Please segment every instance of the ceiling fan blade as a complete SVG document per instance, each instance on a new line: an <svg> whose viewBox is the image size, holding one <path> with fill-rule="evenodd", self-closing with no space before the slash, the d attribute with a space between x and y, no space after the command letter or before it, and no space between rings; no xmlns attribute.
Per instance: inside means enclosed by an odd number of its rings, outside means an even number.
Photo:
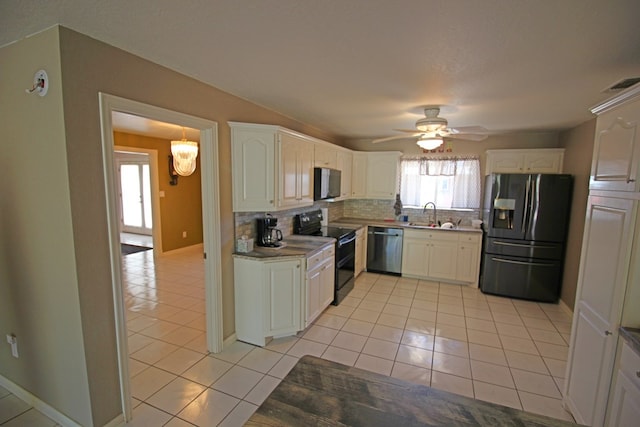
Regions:
<svg viewBox="0 0 640 427"><path fill-rule="evenodd" d="M489 135L476 134L468 133L470 134L464 133L457 134L453 133L448 134L450 135L443 136L447 139L456 139L461 140L476 141L480 141L485 140L488 136Z"/></svg>
<svg viewBox="0 0 640 427"><path fill-rule="evenodd" d="M418 136L424 133L416 129L392 129L395 131L409 133L415 134L415 136Z"/></svg>
<svg viewBox="0 0 640 427"><path fill-rule="evenodd" d="M413 135L399 135L383 138L376 139L372 140L373 145L374 144L392 141L396 140L400 140L413 138L418 136L421 134L415 134Z"/></svg>
<svg viewBox="0 0 640 427"><path fill-rule="evenodd" d="M471 134L471 133L476 134L487 134L489 133L488 129L485 128L481 126L461 126L463 127L449 128L448 127L448 131L452 134L468 133Z"/></svg>

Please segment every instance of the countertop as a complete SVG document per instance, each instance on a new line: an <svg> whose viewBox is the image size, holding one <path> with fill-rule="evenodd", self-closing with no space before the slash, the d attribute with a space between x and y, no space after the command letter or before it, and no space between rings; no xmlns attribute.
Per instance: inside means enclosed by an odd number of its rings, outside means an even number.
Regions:
<svg viewBox="0 0 640 427"><path fill-rule="evenodd" d="M261 247L256 245L252 252L245 253L235 252L232 256L253 259L282 258L288 257L293 258L306 258L313 255L324 248L327 244L336 242L335 238L316 236L291 235L282 241L284 243L283 247L277 248L269 248Z"/></svg>
<svg viewBox="0 0 640 427"><path fill-rule="evenodd" d="M303 356L247 422L244 426L314 426L318 425L368 426L500 426L575 427L576 424L458 395L310 356Z"/></svg>
<svg viewBox="0 0 640 427"><path fill-rule="evenodd" d="M477 229L472 227L464 226L451 229L436 227L429 227L421 225L419 226L411 225L413 222L389 221L375 219L353 218L344 217L331 222L330 225L338 225L342 224L349 225L374 226L389 227L408 228L413 229L430 230L434 230L448 232L463 232L482 233L482 229Z"/></svg>
<svg viewBox="0 0 640 427"><path fill-rule="evenodd" d="M640 328L624 327L624 326L619 329L620 334L635 352L640 356Z"/></svg>

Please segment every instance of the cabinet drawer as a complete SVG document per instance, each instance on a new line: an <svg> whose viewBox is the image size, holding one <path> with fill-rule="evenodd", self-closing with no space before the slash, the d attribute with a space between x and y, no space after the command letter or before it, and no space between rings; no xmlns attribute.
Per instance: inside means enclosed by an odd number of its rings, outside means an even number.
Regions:
<svg viewBox="0 0 640 427"><path fill-rule="evenodd" d="M479 244L481 241L482 236L479 234L461 234L459 237L459 241L462 243L475 243Z"/></svg>
<svg viewBox="0 0 640 427"><path fill-rule="evenodd" d="M324 249L322 253L323 253L323 255L324 259L331 258L333 258L335 255L335 245L331 245L330 247Z"/></svg>
<svg viewBox="0 0 640 427"><path fill-rule="evenodd" d="M307 259L307 271L310 271L314 269L321 264L324 260L325 259L323 251L319 251L313 255L308 258Z"/></svg>
<svg viewBox="0 0 640 427"><path fill-rule="evenodd" d="M626 343L624 343L620 361L620 368L627 376L636 387L640 388L640 356Z"/></svg>

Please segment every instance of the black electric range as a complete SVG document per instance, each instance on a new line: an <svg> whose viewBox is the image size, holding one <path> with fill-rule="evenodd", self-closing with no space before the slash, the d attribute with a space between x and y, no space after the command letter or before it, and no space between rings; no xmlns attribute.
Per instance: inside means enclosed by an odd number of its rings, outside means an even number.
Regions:
<svg viewBox="0 0 640 427"><path fill-rule="evenodd" d="M335 287L333 304L338 305L348 294L353 289L355 281L354 269L355 255L355 238L356 240L355 228L330 226L321 226L323 218L321 210L315 210L294 216L294 234L313 236L333 237L337 240L335 266Z"/></svg>

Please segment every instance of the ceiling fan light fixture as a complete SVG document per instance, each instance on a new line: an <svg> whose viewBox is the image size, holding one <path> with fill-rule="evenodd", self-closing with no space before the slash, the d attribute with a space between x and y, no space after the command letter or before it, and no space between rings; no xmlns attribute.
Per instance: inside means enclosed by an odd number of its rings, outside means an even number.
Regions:
<svg viewBox="0 0 640 427"><path fill-rule="evenodd" d="M417 144L420 147L425 150L432 150L442 145L444 140L440 137L425 137L427 138L422 138L418 139Z"/></svg>
<svg viewBox="0 0 640 427"><path fill-rule="evenodd" d="M438 117L426 117L416 121L415 127L420 131L425 132L434 132L446 128L448 123L446 119Z"/></svg>

